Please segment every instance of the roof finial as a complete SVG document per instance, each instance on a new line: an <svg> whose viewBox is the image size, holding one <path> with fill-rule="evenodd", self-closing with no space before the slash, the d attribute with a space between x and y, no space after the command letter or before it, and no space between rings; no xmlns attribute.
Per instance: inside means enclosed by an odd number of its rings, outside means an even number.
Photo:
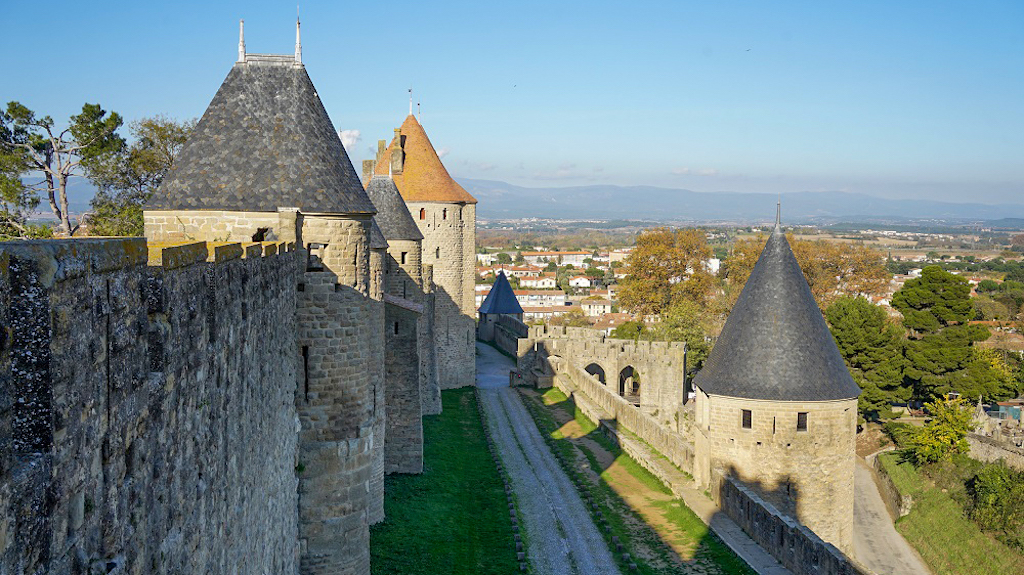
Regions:
<svg viewBox="0 0 1024 575"><path fill-rule="evenodd" d="M419 102L417 102L417 119L421 120L421 103Z"/></svg>
<svg viewBox="0 0 1024 575"><path fill-rule="evenodd" d="M777 213L775 227L775 231L781 231L781 194L780 192L777 204Z"/></svg>
<svg viewBox="0 0 1024 575"><path fill-rule="evenodd" d="M295 61L298 65L302 63L300 31L299 6L297 3L296 35L295 52Z"/></svg>
<svg viewBox="0 0 1024 575"><path fill-rule="evenodd" d="M246 61L246 51L244 39L244 19L240 19L240 34L238 48L238 62L243 63Z"/></svg>
<svg viewBox="0 0 1024 575"><path fill-rule="evenodd" d="M408 88L409 98L409 116L413 115L413 103L412 88Z"/></svg>

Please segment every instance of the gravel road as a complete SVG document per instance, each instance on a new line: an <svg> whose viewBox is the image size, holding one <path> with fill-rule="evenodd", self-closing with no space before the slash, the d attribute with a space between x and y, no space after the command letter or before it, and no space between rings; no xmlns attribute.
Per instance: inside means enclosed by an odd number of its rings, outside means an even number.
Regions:
<svg viewBox="0 0 1024 575"><path fill-rule="evenodd" d="M854 554L860 562L877 573L891 575L930 575L930 572L904 538L896 531L873 478L872 471L862 458L858 457L855 475L854 526Z"/></svg>
<svg viewBox="0 0 1024 575"><path fill-rule="evenodd" d="M518 501L521 521L526 531L528 558L536 573L547 575L611 575L620 573L609 550L576 490L545 443L517 392L508 387L508 373L515 365L491 347L477 343L477 382L487 418L488 428L510 477Z"/></svg>

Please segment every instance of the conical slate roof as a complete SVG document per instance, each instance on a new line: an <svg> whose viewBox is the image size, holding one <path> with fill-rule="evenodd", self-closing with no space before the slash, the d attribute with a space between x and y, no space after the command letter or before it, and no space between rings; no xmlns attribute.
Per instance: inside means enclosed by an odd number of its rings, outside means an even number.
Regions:
<svg viewBox="0 0 1024 575"><path fill-rule="evenodd" d="M783 401L824 401L857 398L861 391L850 375L784 234L777 223L703 368L694 379L694 384L708 394L742 398Z"/></svg>
<svg viewBox="0 0 1024 575"><path fill-rule="evenodd" d="M391 177L384 175L373 175L365 190L377 211L375 218L380 226L385 238L389 240L407 240L418 241L424 238L412 217L408 208Z"/></svg>
<svg viewBox="0 0 1024 575"><path fill-rule="evenodd" d="M144 207L148 210L191 210L276 211L278 207L296 207L307 213L370 213L374 210L304 67L291 57L249 54L245 62L235 63L160 187Z"/></svg>
<svg viewBox="0 0 1024 575"><path fill-rule="evenodd" d="M394 181L406 202L435 202L476 204L477 200L452 179L442 163L422 127L411 113L403 123L400 129L400 134L404 139L404 152L403 169L401 174L392 174ZM396 144L393 138L382 159L375 166L375 174L388 175L392 150Z"/></svg>
<svg viewBox="0 0 1024 575"><path fill-rule="evenodd" d="M388 249L388 244L382 231L377 221L377 216L371 219L371 228L369 245L370 249Z"/></svg>
<svg viewBox="0 0 1024 575"><path fill-rule="evenodd" d="M523 310L515 296L514 291L508 281L503 271L499 271L494 284L488 294L478 311L482 314L524 314Z"/></svg>

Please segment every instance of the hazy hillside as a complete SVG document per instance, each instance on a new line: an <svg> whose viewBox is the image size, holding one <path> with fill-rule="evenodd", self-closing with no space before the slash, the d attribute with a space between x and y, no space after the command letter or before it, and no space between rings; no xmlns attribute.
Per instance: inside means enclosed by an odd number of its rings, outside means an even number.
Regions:
<svg viewBox="0 0 1024 575"><path fill-rule="evenodd" d="M498 181L460 179L459 183L479 200L478 216L483 218L518 217L575 218L627 218L671 220L758 222L774 219L776 195L735 192L702 193L687 190L639 186L630 187L603 185L557 188L525 188ZM841 192L794 192L781 195L786 222L795 223L807 222L822 223L854 219L862 221L879 220L931 219L952 220L992 220L1024 217L1024 204L993 205L974 203L957 203L922 200L895 200L873 197L865 194Z"/></svg>

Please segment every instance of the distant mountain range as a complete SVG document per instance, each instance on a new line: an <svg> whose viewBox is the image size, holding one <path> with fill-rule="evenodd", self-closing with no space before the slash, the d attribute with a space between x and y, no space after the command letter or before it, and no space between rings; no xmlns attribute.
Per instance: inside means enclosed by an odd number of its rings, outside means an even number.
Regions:
<svg viewBox="0 0 1024 575"><path fill-rule="evenodd" d="M479 200L478 217L487 218L628 219L667 221L754 223L773 221L777 196L770 194L733 192L701 192L645 186L598 185L556 188L527 188L499 181L459 179L459 183ZM979 222L1009 218L1024 218L1024 204L1006 204L957 203L927 200L904 200L877 198L863 193L835 192L794 192L781 194L784 221L791 224L809 223L826 224L847 221L888 223L929 220L951 223Z"/></svg>

